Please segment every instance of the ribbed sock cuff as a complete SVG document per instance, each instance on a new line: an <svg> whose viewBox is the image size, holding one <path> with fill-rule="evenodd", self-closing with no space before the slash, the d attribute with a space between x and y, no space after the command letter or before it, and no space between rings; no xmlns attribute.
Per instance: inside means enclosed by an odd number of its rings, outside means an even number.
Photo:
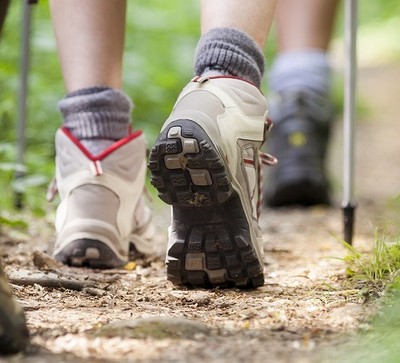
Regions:
<svg viewBox="0 0 400 363"><path fill-rule="evenodd" d="M101 139L118 140L128 135L131 121L130 114L132 107L132 103L129 97L119 90L101 87L93 87L76 91L69 94L59 102L59 108L64 118L64 125L78 140L88 140Z"/></svg>
<svg viewBox="0 0 400 363"><path fill-rule="evenodd" d="M195 61L195 69L196 75L204 76L205 75L227 75L240 77L260 87L261 80L264 70L264 59L263 52L254 41L245 33L239 30L231 28L214 28L201 37L197 46Z"/></svg>

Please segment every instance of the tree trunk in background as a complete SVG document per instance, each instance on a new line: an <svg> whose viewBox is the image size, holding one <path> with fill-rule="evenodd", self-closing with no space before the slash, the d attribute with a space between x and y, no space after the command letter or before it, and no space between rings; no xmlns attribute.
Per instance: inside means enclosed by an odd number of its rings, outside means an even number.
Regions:
<svg viewBox="0 0 400 363"><path fill-rule="evenodd" d="M3 26L9 4L10 1L8 0L0 0L0 36Z"/></svg>

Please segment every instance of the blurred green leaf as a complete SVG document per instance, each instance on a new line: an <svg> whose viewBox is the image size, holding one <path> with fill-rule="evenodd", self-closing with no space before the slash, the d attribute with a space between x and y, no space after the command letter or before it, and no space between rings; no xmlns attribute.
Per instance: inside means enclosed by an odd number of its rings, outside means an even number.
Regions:
<svg viewBox="0 0 400 363"><path fill-rule="evenodd" d="M28 228L28 224L25 221L18 219L13 220L0 215L0 226L3 225L18 229L26 230Z"/></svg>

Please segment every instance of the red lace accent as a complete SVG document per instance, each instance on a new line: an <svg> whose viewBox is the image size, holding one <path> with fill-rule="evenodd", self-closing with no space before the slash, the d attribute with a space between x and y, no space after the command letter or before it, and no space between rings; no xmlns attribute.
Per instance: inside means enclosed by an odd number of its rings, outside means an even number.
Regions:
<svg viewBox="0 0 400 363"><path fill-rule="evenodd" d="M264 183L263 176L263 165L269 166L273 166L277 164L278 160L273 156L267 153L259 151L258 164L258 193L257 214L257 218L259 218L262 210L263 204L263 181ZM273 125L272 121L268 118L265 123L264 139L263 143L267 140L267 136Z"/></svg>

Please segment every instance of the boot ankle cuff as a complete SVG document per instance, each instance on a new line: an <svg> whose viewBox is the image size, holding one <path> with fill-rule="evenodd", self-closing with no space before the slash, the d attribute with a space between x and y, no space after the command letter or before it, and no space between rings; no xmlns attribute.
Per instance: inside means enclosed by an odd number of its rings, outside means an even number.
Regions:
<svg viewBox="0 0 400 363"><path fill-rule="evenodd" d="M130 115L133 105L129 97L119 90L109 88L97 87L92 87L76 91L69 94L59 102L59 108L64 120L64 125L74 136L80 140L85 139L105 139L118 140L128 135L130 126Z"/></svg>
<svg viewBox="0 0 400 363"><path fill-rule="evenodd" d="M263 53L254 40L245 33L237 29L231 28L214 28L201 37L197 46L195 64L195 71L197 75L204 75L204 73L236 76L249 81L259 87L264 71L264 58Z"/></svg>

